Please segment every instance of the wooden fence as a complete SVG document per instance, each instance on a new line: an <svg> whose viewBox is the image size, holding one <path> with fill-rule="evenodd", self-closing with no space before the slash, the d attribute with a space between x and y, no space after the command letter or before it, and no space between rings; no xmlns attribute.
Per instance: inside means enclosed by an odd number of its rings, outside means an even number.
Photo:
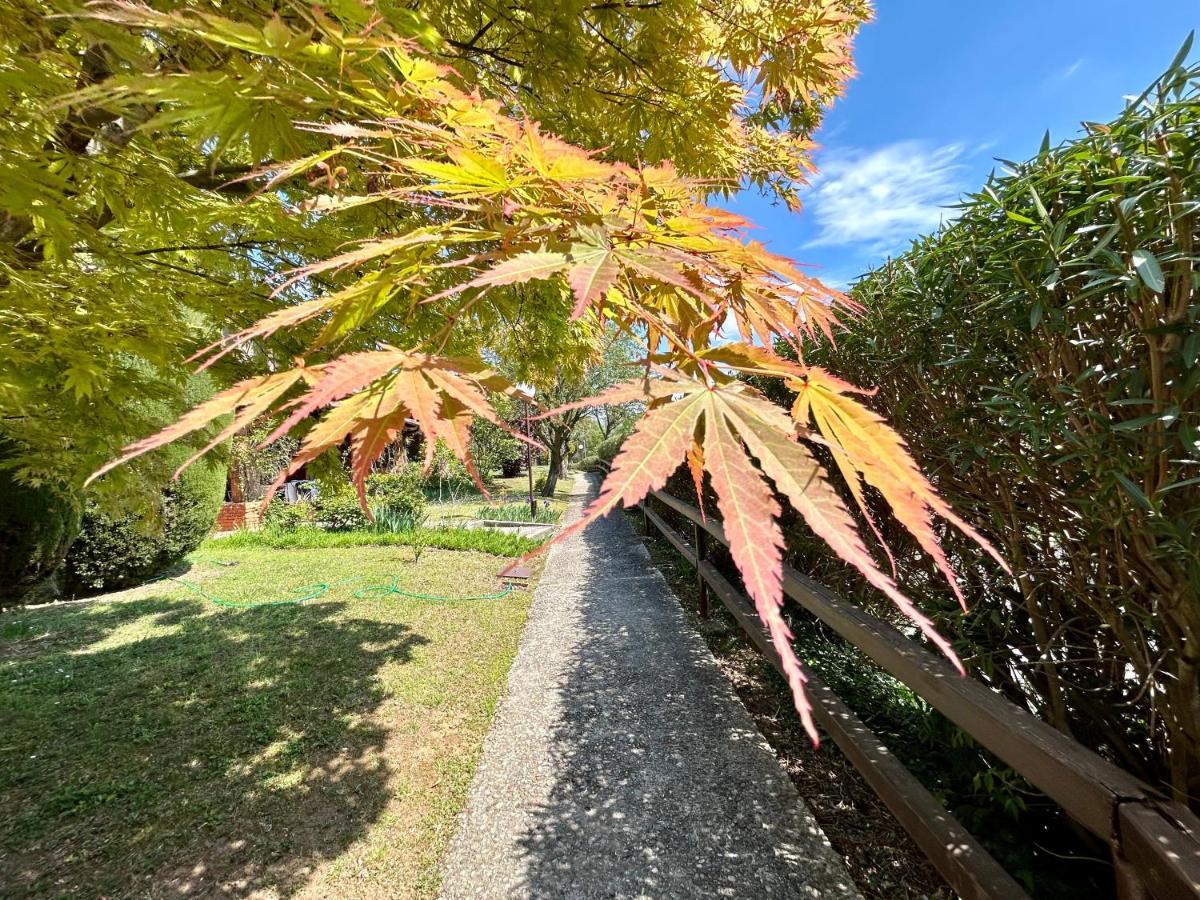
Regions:
<svg viewBox="0 0 1200 900"><path fill-rule="evenodd" d="M784 593L933 706L1053 800L1078 824L1111 847L1118 896L1123 900L1181 900L1200 897L1200 820L1190 811L969 677L961 677L949 663L878 619L792 569L784 567ZM816 720L868 782L955 891L965 898L1020 898L1028 895L833 692L808 670L808 689ZM653 525L697 571L702 616L707 614L710 593L720 600L767 659L779 670L781 662L749 599L706 558L709 539L729 547L721 522L661 490L641 506L646 527ZM653 508L658 502L691 523L691 541L676 531Z"/></svg>

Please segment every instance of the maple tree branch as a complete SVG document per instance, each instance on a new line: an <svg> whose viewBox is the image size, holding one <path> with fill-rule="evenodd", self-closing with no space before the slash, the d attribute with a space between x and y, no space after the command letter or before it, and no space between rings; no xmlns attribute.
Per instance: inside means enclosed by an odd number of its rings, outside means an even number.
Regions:
<svg viewBox="0 0 1200 900"><path fill-rule="evenodd" d="M138 256L143 256L161 253L195 251L245 249L259 247L274 243L274 241L250 240L242 240L225 243L190 244L152 248L134 251L130 251L131 255Z"/></svg>
<svg viewBox="0 0 1200 900"><path fill-rule="evenodd" d="M196 169L178 173L177 177L182 181L199 189L222 193L250 195L255 187L248 181L235 181L235 179L247 175L262 167L245 165L220 167L213 169Z"/></svg>
<svg viewBox="0 0 1200 900"><path fill-rule="evenodd" d="M447 43L456 48L470 54L481 54L502 63L519 68L523 67L522 63L514 59L505 56L496 49L475 46L469 43L458 41L451 39L447 39Z"/></svg>

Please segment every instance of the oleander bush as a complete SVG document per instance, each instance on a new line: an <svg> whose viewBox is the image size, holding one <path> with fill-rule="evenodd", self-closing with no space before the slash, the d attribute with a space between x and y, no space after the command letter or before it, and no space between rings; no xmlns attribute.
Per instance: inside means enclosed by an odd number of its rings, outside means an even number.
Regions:
<svg viewBox="0 0 1200 900"><path fill-rule="evenodd" d="M949 529L942 535L954 569L963 574L974 614L965 620L915 544L885 516L875 516L908 592L927 610L943 609L940 623L979 677L1067 733L1200 808L1200 306L1197 242L1200 219L1200 69L1179 63L1109 124L1088 124L1084 135L1005 169L964 202L957 220L858 282L852 295L867 308L863 319L836 343L806 351L807 364L836 364L839 375L879 389L872 405L891 416L949 504L999 545L1017 575L1015 582ZM874 604L858 580L800 525L788 533L795 563L841 590Z"/></svg>

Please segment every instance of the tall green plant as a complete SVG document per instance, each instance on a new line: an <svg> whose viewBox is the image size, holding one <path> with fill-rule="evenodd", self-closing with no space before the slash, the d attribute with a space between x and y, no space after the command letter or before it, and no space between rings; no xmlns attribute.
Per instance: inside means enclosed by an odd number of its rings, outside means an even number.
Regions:
<svg viewBox="0 0 1200 900"><path fill-rule="evenodd" d="M1085 136L1053 148L1047 140L1035 159L1007 167L966 200L957 221L859 282L852 294L867 308L863 322L837 342L836 362L845 376L880 390L873 404L892 415L946 499L1000 543L1018 576L1014 583L967 545L947 533L947 553L967 578L972 602L981 612L958 629L960 648L999 690L1032 706L1051 723L1129 767L1169 783L1177 796L1200 807L1200 310L1197 235L1200 217L1200 67L1185 66L1186 47L1166 74L1110 124L1087 124ZM879 519L908 587L930 604L942 593L911 541ZM810 544L800 553L807 566L823 565ZM805 361L820 364L835 355L822 346Z"/></svg>

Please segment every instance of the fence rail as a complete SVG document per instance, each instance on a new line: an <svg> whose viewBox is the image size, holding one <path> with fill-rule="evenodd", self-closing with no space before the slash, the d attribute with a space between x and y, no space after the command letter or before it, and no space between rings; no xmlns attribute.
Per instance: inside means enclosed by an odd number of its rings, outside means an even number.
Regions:
<svg viewBox="0 0 1200 900"><path fill-rule="evenodd" d="M969 677L963 679L949 664L900 632L787 566L783 584L785 594L907 686L1052 799L1075 822L1111 846L1118 896L1123 900L1193 900L1200 897L1200 820L1190 811ZM827 686L807 671L814 716L952 887L965 898L1016 898L1028 895ZM646 502L641 505L646 526L652 525L696 568L703 616L707 615L709 593L715 594L767 659L778 669L781 663L750 602L705 556L709 538L729 547L721 522L667 493L657 490L650 497L692 524L692 538L689 542Z"/></svg>

